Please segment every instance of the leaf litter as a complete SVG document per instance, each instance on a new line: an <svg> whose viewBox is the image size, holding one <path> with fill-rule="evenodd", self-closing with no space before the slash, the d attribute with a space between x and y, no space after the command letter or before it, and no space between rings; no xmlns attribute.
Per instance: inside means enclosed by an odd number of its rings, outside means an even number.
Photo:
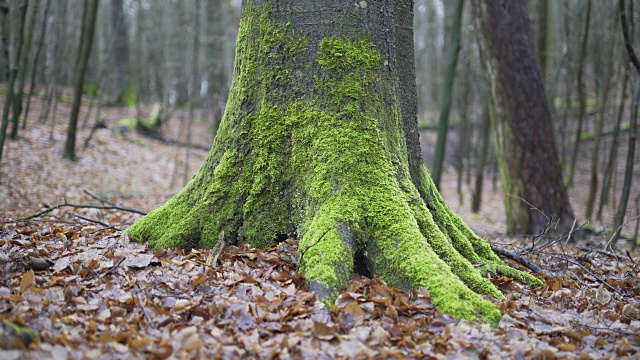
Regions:
<svg viewBox="0 0 640 360"><path fill-rule="evenodd" d="M503 301L492 300L505 315L497 326L455 319L435 309L426 288L404 291L393 288L380 279L354 275L349 286L330 309L318 302L297 270L297 241L289 239L265 249L230 246L221 249L185 251L149 248L130 242L116 229L128 227L138 216L121 211L63 208L27 222L12 222L63 201L88 202L81 189L99 190L109 202L126 202L127 206L149 210L163 203L180 185L168 185L166 169L176 165L182 149L156 143L134 134L127 140L114 138L108 131L97 132L94 146L80 152L80 165L56 161L61 143L43 141L49 125L31 125L19 142L9 142L3 170L24 176L0 183L2 215L0 229L0 359L129 358L242 358L377 359L410 358L443 359L453 358L584 359L638 357L640 353L640 263L636 254L610 256L581 247L558 243L525 256L544 270L538 274L546 285L532 290L505 277L490 279L506 295ZM523 239L502 239L500 246L521 249L526 246ZM57 138L63 138L65 117L62 113L55 128ZM201 161L207 153L194 150ZM152 169L144 167L154 163L165 164ZM143 194L130 196L129 188ZM189 170L193 175L198 164Z"/></svg>

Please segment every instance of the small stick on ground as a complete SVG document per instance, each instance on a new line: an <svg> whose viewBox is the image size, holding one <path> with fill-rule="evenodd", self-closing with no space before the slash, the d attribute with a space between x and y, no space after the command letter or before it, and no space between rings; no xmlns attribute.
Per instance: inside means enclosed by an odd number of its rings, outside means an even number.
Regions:
<svg viewBox="0 0 640 360"><path fill-rule="evenodd" d="M114 226L101 221L85 217L81 215L71 212L72 215L76 217L89 222L98 224L103 226L107 228L108 229L113 229L117 231L122 231L122 229L120 229Z"/></svg>
<svg viewBox="0 0 640 360"><path fill-rule="evenodd" d="M157 329L157 327L147 312L142 299L141 300L140 291L141 293L139 286L136 284L134 284L135 291L134 292L138 301L138 305L139 305L144 315L148 325L154 329Z"/></svg>
<svg viewBox="0 0 640 360"><path fill-rule="evenodd" d="M142 215L147 215L147 213L142 211L130 208L123 207L110 205L108 206L97 205L87 204L76 204L68 203L65 199L65 202L54 206L38 213L30 216L10 221L14 223L19 222L23 222L40 216L46 214L63 207L86 208L115 210L118 210L135 213Z"/></svg>
<svg viewBox="0 0 640 360"><path fill-rule="evenodd" d="M528 260L521 256L513 252L503 248L491 244L491 249L497 254L515 261L528 268L535 274L543 270L537 265L532 263Z"/></svg>

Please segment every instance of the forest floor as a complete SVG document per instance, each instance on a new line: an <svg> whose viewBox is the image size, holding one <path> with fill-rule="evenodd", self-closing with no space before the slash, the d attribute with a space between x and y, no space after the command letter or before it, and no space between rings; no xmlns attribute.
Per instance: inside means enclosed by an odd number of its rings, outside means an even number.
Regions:
<svg viewBox="0 0 640 360"><path fill-rule="evenodd" d="M0 359L129 358L367 358L506 358L527 359L640 357L640 250L629 254L630 242L621 239L618 252L602 251L607 236L602 232L568 245L560 233L538 243L524 257L543 268L536 275L545 281L543 288L529 289L506 278L491 279L505 294L505 300L491 300L505 313L498 326L454 319L435 310L424 287L407 293L386 285L382 280L354 276L347 291L327 310L306 288L293 257L298 243L291 239L264 249L228 246L211 267L208 250L179 251L147 249L144 245L130 243L119 235L141 215L121 210L62 207L41 216L22 221L16 221L60 204L112 205L149 211L167 201L199 169L208 151L192 148L186 172L186 149L132 133L117 135L113 130L120 119L136 115L135 109L103 108L101 114L109 128L97 130L87 149L82 147L96 115L83 106L80 119L88 118L88 126L78 132L78 163L61 159L70 104L60 102L53 121L41 124L39 119L44 103L35 97L27 129L20 132L20 141L7 140L0 171ZM470 189L463 183L461 205L456 188L456 174L452 171L444 173L442 194L449 204L476 232L495 245L518 252L532 245L531 238L505 236L501 189L486 182L481 213L473 214L469 209ZM583 215L589 176L587 164L577 169L576 185L570 193L574 211ZM165 137L184 140L186 131L177 112L165 129ZM212 139L206 124L195 124L193 142L208 148ZM599 230L611 229L613 208L607 207ZM31 328L37 335L32 342L28 331L16 338L14 325ZM624 230L633 233L633 223Z"/></svg>

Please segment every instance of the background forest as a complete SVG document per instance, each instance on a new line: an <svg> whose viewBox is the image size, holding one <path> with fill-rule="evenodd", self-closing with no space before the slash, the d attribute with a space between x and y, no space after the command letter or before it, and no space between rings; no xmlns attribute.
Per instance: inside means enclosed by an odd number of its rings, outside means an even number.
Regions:
<svg viewBox="0 0 640 360"><path fill-rule="evenodd" d="M93 348L92 341L103 343L102 352L152 354L158 358L219 347L239 356L251 353L251 344L258 343L266 349L285 346L266 343L251 332L260 327L251 318L250 305L207 304L175 295L191 292L220 297L214 285L201 285L209 278L229 285L225 294L239 303L256 295L246 283L272 281L266 296L279 297L291 318L317 312L295 277L296 264L282 253L295 253L295 243L289 240L256 256L256 251L238 247L221 255L219 269L205 267L209 252L154 251L118 242L120 233L142 214L164 203L196 173L204 161L220 123L231 86L235 49L242 4L241 0L0 0L0 107L4 108L0 138L0 270L0 319L34 328L45 345L38 350L72 356ZM420 137L424 162L439 178L439 188L446 201L476 233L543 267L545 288L532 291L503 278L498 284L508 296L501 309L512 322L484 338L482 326L454 320L420 304L428 295L417 292L402 294L370 280L352 283L352 296L361 304L371 300L353 295L374 288L391 298L403 318L422 311L429 328L419 335L408 335L417 325L409 322L392 331L383 324L391 317L399 325L398 315L353 309L345 299L330 314L335 324L314 317L310 326L304 322L277 332L313 333L319 340L361 341L354 329L368 327L367 346L406 356L420 354L525 354L527 358L573 354L630 355L638 352L640 321L637 250L640 219L640 156L629 151L638 134L631 133L633 108L637 109L640 90L633 94L639 74L630 62L621 27L620 2L616 0L529 0L527 4L551 112L553 131L573 211L586 237L569 249L558 250L572 235L548 233L543 246L536 248L537 234L508 235L499 173L489 119L487 89L470 1L415 0L414 30ZM155 265L168 263L179 272L163 274L166 287L153 294L136 286L132 296L111 284L106 296L90 290L97 280L126 276L130 284L145 284ZM640 50L640 12L633 0L625 4L632 48ZM53 272L91 279L84 283L33 274L33 259L55 263ZM333 350L299 340L297 354L321 350L339 357L371 355L364 350ZM15 305L26 299L37 303L49 295L53 304L74 301L75 307L39 305L29 309ZM193 322L193 317L224 319L211 335ZM90 248L109 252L108 261L93 263L95 252L79 249L93 236L100 236ZM65 325L33 325L40 312ZM11 349L7 327L0 327L0 348ZM149 324L144 331L125 327L143 318ZM539 299L555 311L545 312L531 301ZM262 276L277 260L278 275ZM623 184L627 172L633 180L626 194ZM611 244L616 227L620 237L614 249ZM439 155L436 145L440 137L444 149ZM620 202L626 197L629 203L620 211ZM101 314L91 323L92 310ZM349 315L357 325L345 325Z"/></svg>

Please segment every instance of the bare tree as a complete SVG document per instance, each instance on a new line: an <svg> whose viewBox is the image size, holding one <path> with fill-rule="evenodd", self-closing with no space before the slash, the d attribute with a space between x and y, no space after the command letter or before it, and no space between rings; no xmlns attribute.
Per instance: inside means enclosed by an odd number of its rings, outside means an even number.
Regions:
<svg viewBox="0 0 640 360"><path fill-rule="evenodd" d="M74 82L74 99L70 116L63 156L68 159L72 160L76 160L75 148L78 119L83 92L83 85L93 41L93 37L95 26L95 22L99 0L85 0L81 34L78 54L76 60L76 70Z"/></svg>

